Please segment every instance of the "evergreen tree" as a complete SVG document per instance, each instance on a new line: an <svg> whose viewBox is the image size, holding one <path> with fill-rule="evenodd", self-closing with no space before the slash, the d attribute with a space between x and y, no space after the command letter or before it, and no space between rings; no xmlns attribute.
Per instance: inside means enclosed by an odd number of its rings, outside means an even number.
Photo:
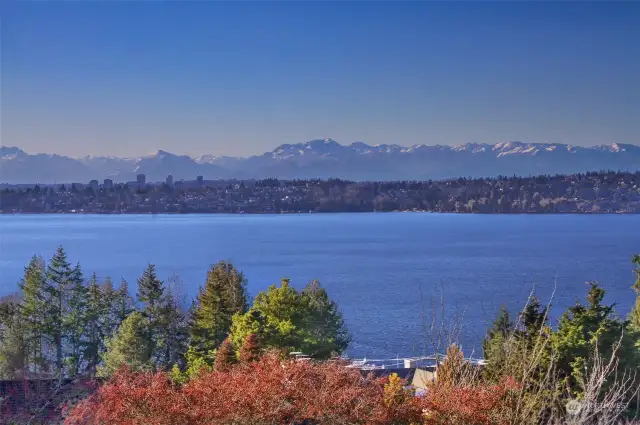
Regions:
<svg viewBox="0 0 640 425"><path fill-rule="evenodd" d="M321 358L328 358L332 355L341 353L347 348L351 340L344 323L343 317L336 303L329 299L328 295L325 289L321 287L319 281L313 279L303 290L301 296L303 304L308 305L308 316L306 319L308 331L316 342L317 348L314 355Z"/></svg>
<svg viewBox="0 0 640 425"><path fill-rule="evenodd" d="M95 272L90 279L87 290L86 309L86 340L84 350L84 357L87 363L86 366L87 372L93 376L100 361L100 354L103 349L104 339L107 335L106 333L108 324L108 312L105 308L106 294L103 294L98 284Z"/></svg>
<svg viewBox="0 0 640 425"><path fill-rule="evenodd" d="M128 283L125 279L122 279L120 286L116 292L113 304L112 313L114 317L111 328L111 333L115 331L120 324L134 311L133 300L129 294Z"/></svg>
<svg viewBox="0 0 640 425"><path fill-rule="evenodd" d="M502 306L500 312L494 321L492 327L488 332L482 344L484 358L489 362L483 372L488 379L497 381L502 374L505 360L508 356L508 352L513 349L513 339L511 338L515 332L515 325L511 319L508 310Z"/></svg>
<svg viewBox="0 0 640 425"><path fill-rule="evenodd" d="M77 376L84 362L84 357L83 353L85 346L84 336L87 328L87 310L86 306L87 298L87 288L84 283L82 272L79 263L72 270L72 274L66 290L64 294L66 301L63 312L62 323L63 339L65 355L65 363L69 376Z"/></svg>
<svg viewBox="0 0 640 425"><path fill-rule="evenodd" d="M28 357L25 328L19 303L10 299L0 300L0 379L6 379L10 380L22 378L26 375L28 364Z"/></svg>
<svg viewBox="0 0 640 425"><path fill-rule="evenodd" d="M520 315L520 320L522 327L521 333L528 339L534 339L540 332L546 324L547 320L547 307L542 308L537 297L533 297Z"/></svg>
<svg viewBox="0 0 640 425"><path fill-rule="evenodd" d="M639 361L637 351L633 346L635 335L631 332L626 331L628 323L614 316L614 305L602 305L605 291L593 282L589 282L590 288L587 297L588 304L584 305L578 302L567 310L560 319L557 331L553 335L553 347L557 356L558 370L574 393L580 394L584 371L590 369L596 349L601 358L607 360L612 359L614 346L620 341L620 349L615 355L619 361L618 368L620 372L627 370L636 370Z"/></svg>
<svg viewBox="0 0 640 425"><path fill-rule="evenodd" d="M247 313L234 315L229 338L236 345L242 346L249 335L256 335L264 348L288 348L284 343L282 336L276 327L277 325L262 312L258 306L254 305ZM262 294L258 294L257 301ZM297 351L292 348L291 351Z"/></svg>
<svg viewBox="0 0 640 425"><path fill-rule="evenodd" d="M68 261L64 249L60 246L52 258L47 268L47 307L46 321L47 333L51 338L55 352L55 375L61 378L64 373L64 330L66 323L63 325L63 320L66 310L66 304L69 288L74 285L72 281L76 275L74 270Z"/></svg>
<svg viewBox="0 0 640 425"><path fill-rule="evenodd" d="M205 357L194 351L193 347L189 347L185 355L186 367L184 374L186 380L199 376L203 372L209 372L213 369L213 365L215 361L215 355L217 350L214 350Z"/></svg>
<svg viewBox="0 0 640 425"><path fill-rule="evenodd" d="M183 385L189 381L189 377L187 373L183 372L180 367L176 364L174 364L168 375L171 380L174 384Z"/></svg>
<svg viewBox="0 0 640 425"><path fill-rule="evenodd" d="M138 298L143 306L141 313L147 321L147 341L145 345L149 351L148 356L151 362L159 369L168 370L175 364L180 365L184 363L183 357L186 350L187 338L187 333L185 315L180 311L177 301L164 282L158 279L154 265L150 264L138 280Z"/></svg>
<svg viewBox="0 0 640 425"><path fill-rule="evenodd" d="M100 314L101 332L104 337L112 337L126 317L134 311L134 303L128 291L128 283L123 279L119 288L115 290L111 278L107 275L103 285L97 285L101 296Z"/></svg>
<svg viewBox="0 0 640 425"><path fill-rule="evenodd" d="M225 339L218 349L215 357L214 370L222 372L229 370L236 361L234 347L229 339Z"/></svg>
<svg viewBox="0 0 640 425"><path fill-rule="evenodd" d="M339 354L348 345L348 335L337 306L326 297L326 293L314 282L301 293L291 286L288 279L283 279L279 288L274 285L257 295L253 306L246 314L236 314L233 319L230 337L235 346L241 346L248 335L256 334L264 346L270 348L279 348L289 351L300 351L318 358L327 358L335 353Z"/></svg>
<svg viewBox="0 0 640 425"><path fill-rule="evenodd" d="M111 296L115 296L115 291L111 277L107 275L105 278L103 288L105 294L107 294Z"/></svg>
<svg viewBox="0 0 640 425"><path fill-rule="evenodd" d="M160 356L157 349L160 345L162 323L161 318L162 301L164 297L164 284L156 275L154 264L149 264L138 280L138 300L142 305L142 315L147 321L147 341L145 346L149 351L147 355L151 360L160 361Z"/></svg>
<svg viewBox="0 0 640 425"><path fill-rule="evenodd" d="M487 359L491 356L492 346L499 345L501 341L505 339L514 332L515 326L507 309L503 306L500 310L499 314L494 321L491 329L487 332L487 336L483 342L483 351L485 359Z"/></svg>
<svg viewBox="0 0 640 425"><path fill-rule="evenodd" d="M174 296L170 293L164 296L159 309L158 319L155 324L158 334L158 338L155 357L159 368L166 370L175 365L179 366L184 364L184 355L187 348L188 334L185 316L179 308Z"/></svg>
<svg viewBox="0 0 640 425"><path fill-rule="evenodd" d="M27 357L25 361L28 372L38 374L47 370L49 361L46 350L53 342L49 337L51 328L50 318L46 316L52 310L48 300L48 290L45 273L45 263L42 257L34 256L25 268L24 276L19 286L22 292L22 301L20 307L24 331L24 341Z"/></svg>
<svg viewBox="0 0 640 425"><path fill-rule="evenodd" d="M138 280L138 301L142 303L145 310L149 311L154 309L160 301L163 295L163 282L158 279L155 269L155 265L149 264Z"/></svg>
<svg viewBox="0 0 640 425"><path fill-rule="evenodd" d="M241 346L248 334L256 333L267 347L282 348L291 351L301 351L309 354L309 339L305 336L304 321L305 314L300 295L290 284L289 279L282 279L280 287L270 286L266 292L261 292L256 296L253 307L246 314L236 314L233 319L231 331L231 339L235 346Z"/></svg>
<svg viewBox="0 0 640 425"><path fill-rule="evenodd" d="M119 307L118 292L114 287L110 277L106 275L102 288L98 287L99 291L102 296L100 308L103 322L101 325L102 329L102 333L106 336L111 336L112 334L117 328L124 318L119 320L117 312Z"/></svg>
<svg viewBox="0 0 640 425"><path fill-rule="evenodd" d="M134 370L145 370L153 368L149 356L150 351L148 337L148 320L139 312L133 312L125 319L115 335L107 340L106 345L106 350L102 355L103 364L98 369L98 375L106 377L110 376L124 364Z"/></svg>
<svg viewBox="0 0 640 425"><path fill-rule="evenodd" d="M246 281L242 273L237 270L231 263L221 261L210 268L207 274L205 285L201 287L196 303L192 306L190 324L190 346L195 353L199 353L201 357L206 358L216 349L229 334L234 313L243 314L247 311Z"/></svg>

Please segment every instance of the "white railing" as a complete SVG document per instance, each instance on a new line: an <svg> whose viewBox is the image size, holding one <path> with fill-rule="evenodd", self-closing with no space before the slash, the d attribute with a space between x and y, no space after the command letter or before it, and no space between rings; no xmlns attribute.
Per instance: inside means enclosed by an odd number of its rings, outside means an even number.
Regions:
<svg viewBox="0 0 640 425"><path fill-rule="evenodd" d="M345 361L348 368L357 368L363 370L390 369L401 369L421 367L435 367L447 358L445 354L434 354L428 356L406 357L400 357L383 359L361 358L355 358L341 357L340 360ZM485 359L468 357L464 359L472 364L482 366L487 364ZM310 360L310 357L300 352L293 352L289 354L298 360Z"/></svg>
<svg viewBox="0 0 640 425"><path fill-rule="evenodd" d="M368 358L354 359L344 358L350 364L346 367L357 368L364 370L385 369L397 369L421 367L435 367L440 363L446 359L446 355L440 354L441 355L436 355L413 357L399 357L387 359L374 359ZM465 360L475 365L485 365L486 361L483 359L473 358L465 358Z"/></svg>

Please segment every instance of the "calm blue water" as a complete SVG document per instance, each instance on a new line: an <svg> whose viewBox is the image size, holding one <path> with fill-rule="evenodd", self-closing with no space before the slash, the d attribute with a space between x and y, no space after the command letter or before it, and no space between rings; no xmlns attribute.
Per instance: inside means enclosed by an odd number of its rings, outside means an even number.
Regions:
<svg viewBox="0 0 640 425"><path fill-rule="evenodd" d="M555 281L554 315L585 293L587 280L598 280L608 290L608 301L618 303L617 311L626 314L633 301L630 256L640 250L640 216L522 215L464 215L395 213L387 214L134 216L130 215L44 215L0 216L0 295L13 292L30 257L37 253L49 258L59 243L65 247L72 261L79 261L87 275L95 271L101 278L109 274L116 282L124 276L135 291L135 280L148 262L155 263L162 278L179 274L189 295L195 294L210 264L222 259L230 260L247 275L249 291L254 294L285 277L291 277L293 285L300 286L317 277L340 306L354 339L349 354L370 357L396 357L421 353L431 345L424 336L423 323L430 322L432 313L440 314L440 299L444 303L447 317L457 313L464 318L460 338L466 351L479 347L484 330L502 303L515 311L523 305L533 284L544 300L551 295Z"/></svg>

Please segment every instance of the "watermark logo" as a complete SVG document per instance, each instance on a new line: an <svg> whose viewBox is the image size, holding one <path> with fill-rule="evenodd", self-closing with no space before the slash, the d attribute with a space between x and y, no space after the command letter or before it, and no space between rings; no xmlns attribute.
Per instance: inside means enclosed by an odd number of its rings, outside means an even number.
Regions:
<svg viewBox="0 0 640 425"><path fill-rule="evenodd" d="M570 415L578 415L582 408L582 404L578 401L574 400L569 400L565 406L566 412Z"/></svg>
<svg viewBox="0 0 640 425"><path fill-rule="evenodd" d="M605 404L586 401L571 400L566 403L565 408L567 414L571 416L575 416L582 412L598 412L606 410L612 412L622 413L628 406L628 403L609 403Z"/></svg>

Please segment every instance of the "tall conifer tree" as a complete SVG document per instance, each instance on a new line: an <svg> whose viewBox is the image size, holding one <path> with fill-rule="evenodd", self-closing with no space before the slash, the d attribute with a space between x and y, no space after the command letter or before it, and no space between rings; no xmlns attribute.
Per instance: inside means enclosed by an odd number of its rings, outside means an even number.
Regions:
<svg viewBox="0 0 640 425"><path fill-rule="evenodd" d="M131 297L129 293L128 282L123 278L119 287L116 292L115 299L113 305L114 323L117 325L112 328L112 332L125 320L128 315L134 311L133 299Z"/></svg>
<svg viewBox="0 0 640 425"><path fill-rule="evenodd" d="M159 366L166 370L176 364L183 366L188 343L188 332L185 314L181 310L173 294L168 293L162 303L160 318L160 327L161 337L159 343L159 347L161 358Z"/></svg>
<svg viewBox="0 0 640 425"><path fill-rule="evenodd" d="M62 323L64 351L65 351L65 363L69 376L77 376L83 365L84 361L85 336L87 327L87 287L85 284L80 264L77 264L72 270L72 274L64 294L66 301L63 311Z"/></svg>
<svg viewBox="0 0 640 425"><path fill-rule="evenodd" d="M302 291L301 296L303 303L307 304L307 312L308 316L306 319L308 330L314 340L317 341L317 347L315 355L320 358L327 358L334 354L342 353L348 346L351 340L344 322L342 314L334 300L330 299L325 289L321 287L320 282L316 280L312 280Z"/></svg>
<svg viewBox="0 0 640 425"><path fill-rule="evenodd" d="M46 349L53 341L48 339L50 324L47 314L51 309L48 303L48 294L44 260L40 257L34 256L25 268L24 276L20 284L20 288L22 292L22 301L20 307L20 312L23 320L25 347L27 355L26 365L27 371L35 375L46 370L49 360L46 354Z"/></svg>
<svg viewBox="0 0 640 425"><path fill-rule="evenodd" d="M47 334L51 337L55 353L55 367L54 371L57 377L62 377L63 373L64 359L64 331L63 319L66 307L67 293L74 275L74 271L68 261L64 249L60 246L52 258L47 268L47 281L48 309L46 317L47 321Z"/></svg>
<svg viewBox="0 0 640 425"><path fill-rule="evenodd" d="M220 261L208 270L204 287L201 287L195 304L191 308L190 342L191 352L197 353L201 356L207 358L211 364L211 354L229 335L233 315L237 313L244 314L248 308L248 303L246 289L246 281L243 275L230 262Z"/></svg>
<svg viewBox="0 0 640 425"><path fill-rule="evenodd" d="M160 335L159 328L161 302L164 294L164 283L158 278L153 264L149 264L142 274L138 279L138 292L137 294L138 300L142 305L142 314L146 319L148 323L147 328L147 342L145 345L149 350L148 357L154 360L158 360L154 355L159 344Z"/></svg>
<svg viewBox="0 0 640 425"><path fill-rule="evenodd" d="M106 336L107 318L107 312L105 306L106 297L101 290L98 284L96 276L94 272L89 282L87 290L86 311L86 338L84 352L84 357L86 361L86 366L87 372L93 376L100 361L100 353L103 348L103 341Z"/></svg>
<svg viewBox="0 0 640 425"><path fill-rule="evenodd" d="M0 379L16 379L23 378L27 374L28 360L28 352L26 342L25 324L20 309L20 304L16 300L10 299L0 299Z"/></svg>
<svg viewBox="0 0 640 425"><path fill-rule="evenodd" d="M155 269L155 265L149 263L143 274L138 279L138 299L143 305L146 310L151 310L155 308L161 300L163 293L163 282L158 279Z"/></svg>

